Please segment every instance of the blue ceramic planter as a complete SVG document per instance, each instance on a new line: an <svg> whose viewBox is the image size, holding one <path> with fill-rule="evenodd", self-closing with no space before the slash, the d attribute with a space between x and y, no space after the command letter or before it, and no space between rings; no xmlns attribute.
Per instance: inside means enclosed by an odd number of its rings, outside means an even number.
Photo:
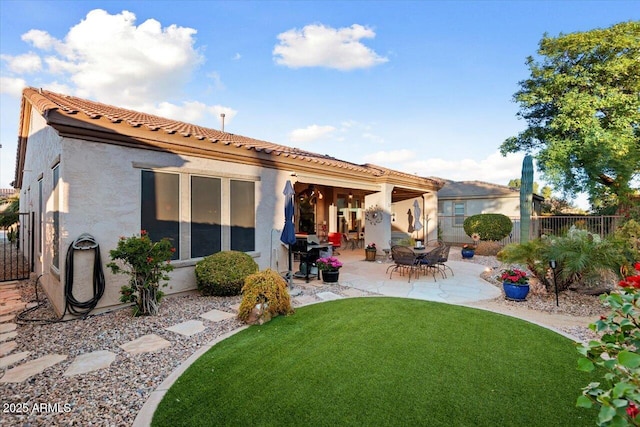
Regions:
<svg viewBox="0 0 640 427"><path fill-rule="evenodd" d="M475 251L472 249L462 249L461 252L463 258L472 258L474 255Z"/></svg>
<svg viewBox="0 0 640 427"><path fill-rule="evenodd" d="M503 287L505 294L505 298L509 300L518 301L522 301L526 300L526 298L529 292L529 284L523 285L516 285L511 283L503 282Z"/></svg>

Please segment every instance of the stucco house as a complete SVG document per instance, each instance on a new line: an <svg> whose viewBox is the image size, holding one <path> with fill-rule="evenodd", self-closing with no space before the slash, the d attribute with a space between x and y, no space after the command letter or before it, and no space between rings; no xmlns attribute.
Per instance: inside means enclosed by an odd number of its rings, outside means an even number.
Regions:
<svg viewBox="0 0 640 427"><path fill-rule="evenodd" d="M65 309L66 252L70 244L82 233L90 233L100 246L107 290L95 309L103 309L118 305L120 287L126 283L126 277L113 275L104 267L120 236L131 236L145 229L153 239L171 237L176 248L170 285L164 292L173 293L195 289L194 265L202 257L222 250L239 250L250 254L262 269L286 270L286 247L278 241L284 221L284 189L287 179L293 183L296 194L296 231L317 233L322 239L331 231L356 231L382 249L390 242L392 217L398 205L420 200L425 216L436 217L437 193L443 183L437 179L421 177L369 164L360 165L315 153L35 88L26 88L22 97L15 181L14 185L20 192L21 211L32 214L33 222L21 226L32 238L33 269L58 313ZM91 256L80 253L74 263L74 297L80 301L91 297ZM435 220L425 232L436 239Z"/></svg>
<svg viewBox="0 0 640 427"><path fill-rule="evenodd" d="M464 219L469 216L486 213L497 213L505 215L512 219L514 226L509 242L519 239L520 208L520 190L501 185L479 181L457 181L443 180L444 185L438 192L438 210L439 234L443 240L453 243L467 243L471 242L470 238L464 233L463 226ZM533 193L533 205L532 216L539 216L541 211L541 204L545 198Z"/></svg>

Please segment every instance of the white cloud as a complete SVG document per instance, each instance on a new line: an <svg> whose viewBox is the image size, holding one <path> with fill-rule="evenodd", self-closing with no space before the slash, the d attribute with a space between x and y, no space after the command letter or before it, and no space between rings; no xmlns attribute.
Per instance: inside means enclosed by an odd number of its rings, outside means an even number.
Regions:
<svg viewBox="0 0 640 427"><path fill-rule="evenodd" d="M27 85L25 80L20 78L0 77L0 93L7 94L20 99L22 91Z"/></svg>
<svg viewBox="0 0 640 427"><path fill-rule="evenodd" d="M68 75L69 80L77 86L77 93L96 98L104 102L134 108L143 103L164 101L174 96L179 96L181 87L187 82L193 69L204 60L194 47L196 30L172 25L163 28L157 20L149 19L139 25L135 25L136 16L127 10L113 16L100 8L89 12L81 22L71 28L63 40L57 40L44 31L32 30L23 35L23 39L44 50L53 50L53 54L45 59L51 73Z"/></svg>
<svg viewBox="0 0 640 427"><path fill-rule="evenodd" d="M45 50L49 50L59 45L60 42L45 31L39 30L34 30L29 31L21 36L21 39L26 42L31 44L35 47L39 49Z"/></svg>
<svg viewBox="0 0 640 427"><path fill-rule="evenodd" d="M218 72L213 71L208 74L207 73L207 77L211 79L213 82L213 88L216 90L224 90L225 86L222 82L220 75Z"/></svg>
<svg viewBox="0 0 640 427"><path fill-rule="evenodd" d="M34 29L22 35L22 39L36 48L47 52L41 79L55 75L56 81L52 83L39 83L38 86L56 91L93 99L106 103L156 114L184 121L219 127L219 112L225 111L226 120L230 120L238 113L231 108L217 105L209 105L196 101L172 103L171 99L182 99L185 85L189 82L192 72L204 62L204 58L199 50L195 48L196 29L174 25L163 27L156 19L149 19L136 26L136 15L126 10L112 15L100 8L89 12L83 20L71 28L62 39L57 39L45 31ZM37 69L39 57L36 52L13 57L3 57L13 72L23 74ZM25 87L25 80L3 82L3 92L15 91L14 86ZM217 72L207 75L212 79L215 89L225 89Z"/></svg>
<svg viewBox="0 0 640 427"><path fill-rule="evenodd" d="M445 160L412 150L404 149L394 151L382 151L374 153L365 157L366 162L377 164L421 176L431 176L458 181L475 180L505 185L512 179L520 178L523 154L510 154L504 158L499 152L495 152L483 159L473 159Z"/></svg>
<svg viewBox="0 0 640 427"><path fill-rule="evenodd" d="M315 124L307 127L306 128L296 129L290 132L289 137L290 142L301 143L305 143L313 141L327 136L336 129L335 127L326 125L327 126L320 126Z"/></svg>
<svg viewBox="0 0 640 427"><path fill-rule="evenodd" d="M208 106L208 112L215 118L216 122L211 127L218 129L222 129L222 119L221 114L225 114L224 120L225 126L229 125L233 120L233 118L237 115L237 111L231 108L219 105ZM225 127L225 131L229 131L229 127Z"/></svg>
<svg viewBox="0 0 640 427"><path fill-rule="evenodd" d="M360 40L366 38L375 38L375 32L369 28L354 23L351 27L336 29L319 24L306 25L302 30L292 29L278 35L279 42L272 51L276 63L293 68L321 66L341 70L348 70L360 68L368 68L388 61L387 58L379 56L376 52L362 44Z"/></svg>
<svg viewBox="0 0 640 427"><path fill-rule="evenodd" d="M380 151L372 153L363 157L366 163L371 163L376 164L381 166L385 166L393 168L397 168L397 166L390 166L395 164L407 162L411 160L416 158L417 153L411 150L405 149L399 149L401 150L385 151Z"/></svg>
<svg viewBox="0 0 640 427"><path fill-rule="evenodd" d="M140 109L145 112L172 119L189 123L198 123L199 125L218 129L222 128L220 114L225 112L225 124L229 124L237 114L237 111L230 108L218 105L210 106L198 101L186 101L179 105L168 102L162 102L158 104L151 104L142 105Z"/></svg>
<svg viewBox="0 0 640 427"><path fill-rule="evenodd" d="M10 71L20 74L39 72L42 68L42 62L40 56L32 52L16 56L6 55L0 55L0 59L6 62Z"/></svg>
<svg viewBox="0 0 640 427"><path fill-rule="evenodd" d="M362 138L369 141L379 144L384 142L384 140L383 138L379 136L369 132L366 132L362 134Z"/></svg>

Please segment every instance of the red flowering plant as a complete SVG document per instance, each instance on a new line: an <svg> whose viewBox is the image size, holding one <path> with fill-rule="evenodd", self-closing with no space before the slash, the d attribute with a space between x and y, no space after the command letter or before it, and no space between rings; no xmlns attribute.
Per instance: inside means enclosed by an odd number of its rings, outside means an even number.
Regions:
<svg viewBox="0 0 640 427"><path fill-rule="evenodd" d="M589 325L592 330L600 334L600 338L578 346L578 351L582 356L578 362L579 369L589 372L599 367L607 371L602 382L593 382L583 389L582 395L577 399L577 406L586 408L599 407L597 424L601 426L640 426L640 334L640 261L634 264L635 275L628 276L619 282L620 288L607 295L602 295L601 300L604 306L611 309L609 316L601 316L599 320Z"/></svg>
<svg viewBox="0 0 640 427"><path fill-rule="evenodd" d="M343 265L337 258L333 257L327 257L325 258L319 258L316 263L318 270L323 271L338 271Z"/></svg>
<svg viewBox="0 0 640 427"><path fill-rule="evenodd" d="M134 310L134 316L145 315L157 315L159 308L159 303L164 293L159 289L161 281L170 279L167 273L173 270L170 260L176 251L169 239L165 238L157 242L153 242L145 230L141 230L140 234L129 237L120 237L116 249L110 251L111 262L106 265L115 274L125 274L130 276L129 284L121 287L121 296L120 301L124 303L136 303ZM162 286L166 286L165 282Z"/></svg>
<svg viewBox="0 0 640 427"><path fill-rule="evenodd" d="M529 278L526 272L518 269L504 269L499 277L499 279L504 283L508 283L516 285L524 285L528 284Z"/></svg>

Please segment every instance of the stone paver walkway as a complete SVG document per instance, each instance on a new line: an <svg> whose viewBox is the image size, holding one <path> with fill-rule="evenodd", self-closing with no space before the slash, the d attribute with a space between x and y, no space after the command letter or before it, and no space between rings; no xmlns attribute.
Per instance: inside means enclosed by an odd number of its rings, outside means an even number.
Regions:
<svg viewBox="0 0 640 427"><path fill-rule="evenodd" d="M4 374L0 371L0 383L22 382L67 359L67 355L50 354L31 360L27 360L32 352L28 351L15 352L17 345L15 339L18 335L19 331L18 325L14 322L16 315L31 305L22 301L16 282L0 284L0 370L5 370ZM71 376L84 374L109 367L117 359L117 354L108 350L101 350L78 355L62 375ZM155 334L148 334L128 342L122 343L119 347L126 352L133 355L158 351L171 346L171 342ZM189 337L205 330L206 326L203 321L194 319L185 321L167 328L166 330ZM201 314L201 318L214 322L219 322L236 316L238 314L217 310L212 310ZM235 306L236 313L239 306Z"/></svg>

